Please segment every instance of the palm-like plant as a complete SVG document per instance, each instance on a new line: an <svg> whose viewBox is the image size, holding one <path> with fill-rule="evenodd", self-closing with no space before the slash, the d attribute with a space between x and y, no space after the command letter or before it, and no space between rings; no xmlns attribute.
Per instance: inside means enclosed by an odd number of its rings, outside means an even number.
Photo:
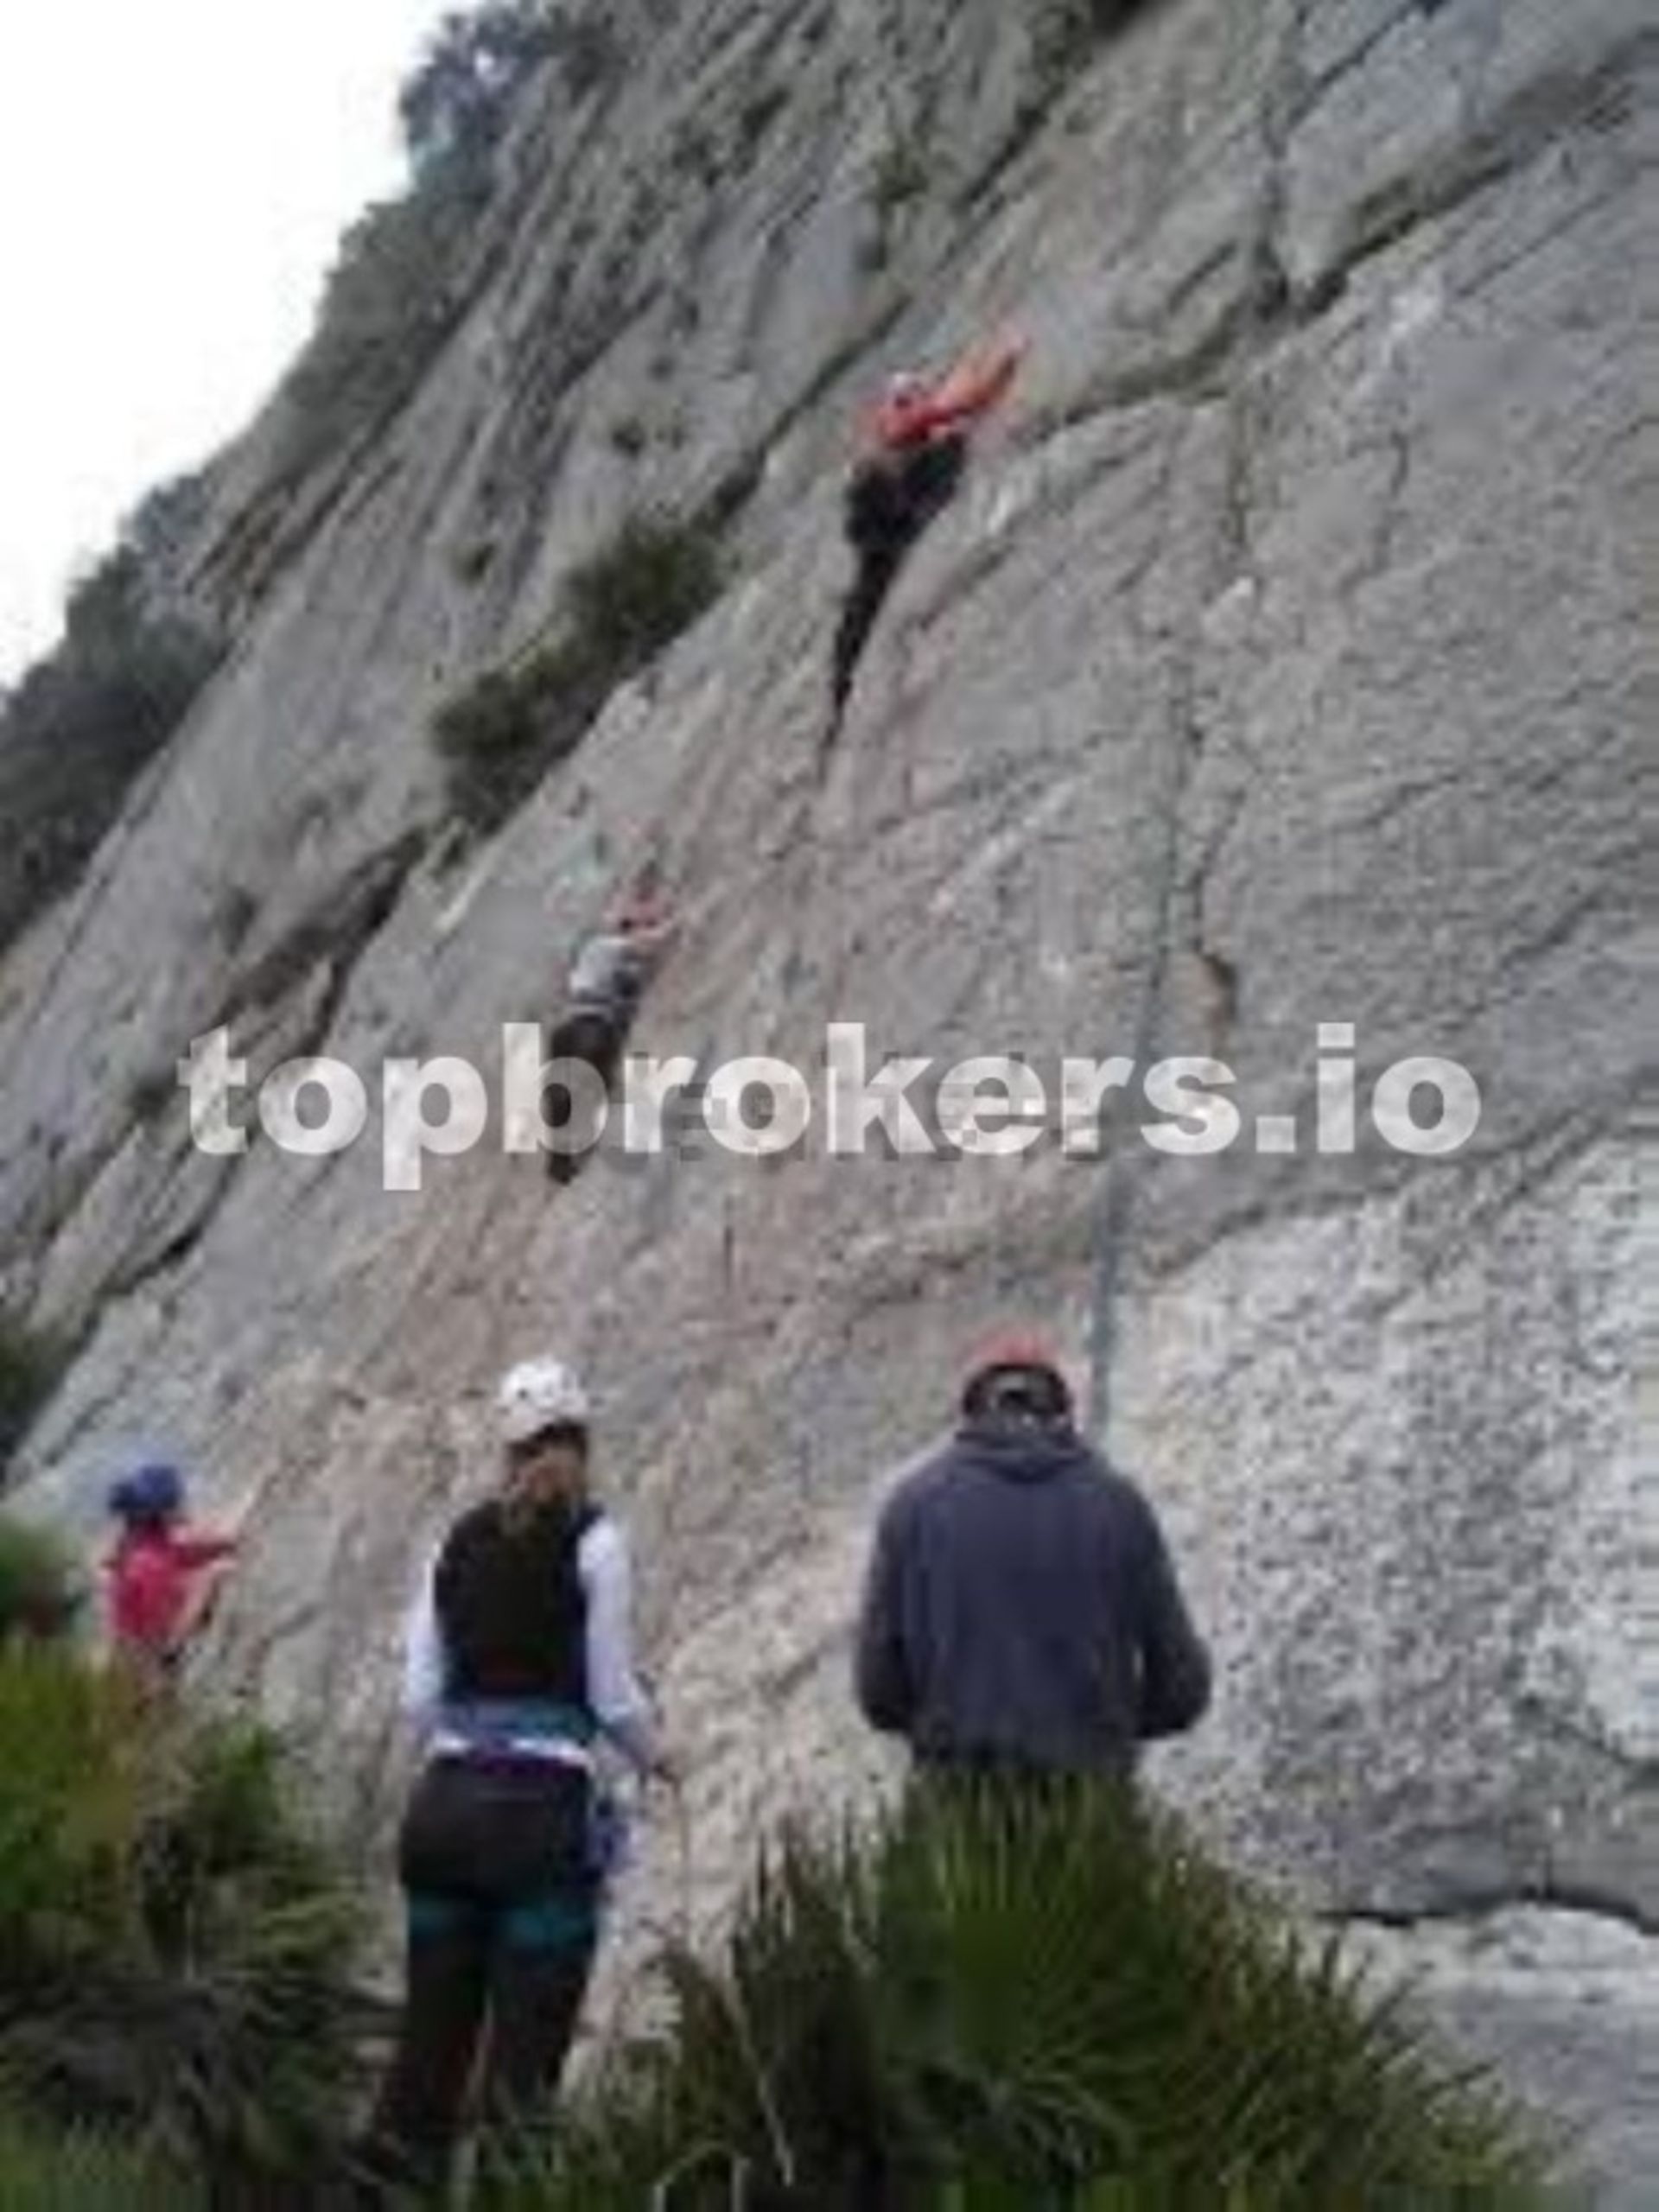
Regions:
<svg viewBox="0 0 1659 2212"><path fill-rule="evenodd" d="M83 1598L73 1555L54 1531L0 1512L0 1645L16 1637L48 1637L67 1632L73 1624ZM3 1427L4 1379L0 1375L0 1427Z"/></svg>
<svg viewBox="0 0 1659 2212"><path fill-rule="evenodd" d="M898 2209L918 2212L1375 2212L1375 2207L1540 2204L1543 2161L1524 2127L1490 2092L1439 2058L1390 1999L1373 1994L1332 1944L1313 1944L1260 1897L1217 1870L1176 1823L1108 1789L922 1791L873 1836L823 1842L794 1829L768 1857L742 1903L717 1967L675 1950L662 1962L670 2001L664 2025L610 2054L538 2169L523 2168L499 2200L513 2212L709 2212Z"/></svg>
<svg viewBox="0 0 1659 2212"><path fill-rule="evenodd" d="M246 2196L256 2177L300 2172L338 2138L362 2020L351 1981L356 1916L322 1854L289 1813L279 1756L264 1736L229 1724L194 1724L143 1703L117 1678L95 1673L66 1652L17 1647L0 1656L0 2075L6 2105L58 2126L94 2122Z"/></svg>
<svg viewBox="0 0 1659 2212"><path fill-rule="evenodd" d="M205 2201L191 2178L143 2151L85 2133L51 2137L0 2117L0 2212L205 2212Z"/></svg>

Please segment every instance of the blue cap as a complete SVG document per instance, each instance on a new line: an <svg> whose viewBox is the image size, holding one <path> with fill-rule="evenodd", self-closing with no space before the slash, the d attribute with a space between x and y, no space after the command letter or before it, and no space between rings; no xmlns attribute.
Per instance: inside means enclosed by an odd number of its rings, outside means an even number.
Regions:
<svg viewBox="0 0 1659 2212"><path fill-rule="evenodd" d="M177 1468L164 1463L149 1463L118 1481L110 1491L108 1503L111 1512L126 1520L159 1520L172 1516L181 1510L184 1500L183 1482Z"/></svg>

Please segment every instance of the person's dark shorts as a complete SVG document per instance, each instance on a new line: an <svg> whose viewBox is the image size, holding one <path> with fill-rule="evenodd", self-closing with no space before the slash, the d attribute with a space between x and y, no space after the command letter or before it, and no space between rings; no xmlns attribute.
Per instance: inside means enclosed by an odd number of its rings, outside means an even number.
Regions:
<svg viewBox="0 0 1659 2212"><path fill-rule="evenodd" d="M435 1928L457 1914L484 1912L511 1933L520 1923L526 1940L581 1948L594 1937L601 1887L591 1781L581 1770L543 1761L499 1762L442 1758L430 1764L415 1784L398 1839L398 1872L410 1904L412 1930Z"/></svg>

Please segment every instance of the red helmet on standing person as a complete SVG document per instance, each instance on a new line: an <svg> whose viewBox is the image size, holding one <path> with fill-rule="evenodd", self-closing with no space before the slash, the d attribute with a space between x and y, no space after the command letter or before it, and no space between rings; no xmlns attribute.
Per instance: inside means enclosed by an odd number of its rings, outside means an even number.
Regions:
<svg viewBox="0 0 1659 2212"><path fill-rule="evenodd" d="M1051 1340L1036 1329L1015 1325L1001 1327L981 1342L968 1364L962 1395L962 1410L969 1418L994 1411L1005 1403L1051 1419L1069 1420L1073 1402L1059 1357Z"/></svg>

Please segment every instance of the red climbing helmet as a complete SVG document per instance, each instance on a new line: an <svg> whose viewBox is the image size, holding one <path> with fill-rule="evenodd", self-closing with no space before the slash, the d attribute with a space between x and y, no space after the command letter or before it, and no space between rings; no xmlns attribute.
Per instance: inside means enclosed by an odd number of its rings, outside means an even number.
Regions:
<svg viewBox="0 0 1659 2212"><path fill-rule="evenodd" d="M968 1365L963 1389L963 1410L969 1415L988 1409L998 1378L1018 1378L1027 1391L1033 1378L1042 1378L1044 1386L1039 1395L1048 1402L1056 1414L1070 1414L1071 1394L1058 1355L1050 1339L1035 1329L1018 1325L1001 1327L986 1338L977 1347Z"/></svg>
<svg viewBox="0 0 1659 2212"><path fill-rule="evenodd" d="M1051 1341L1037 1329L1016 1325L1005 1325L990 1333L979 1343L969 1364L965 1379L969 1383L989 1372L1009 1369L1029 1370L1060 1375L1062 1370L1058 1357Z"/></svg>
<svg viewBox="0 0 1659 2212"><path fill-rule="evenodd" d="M905 445L916 436L918 428L926 419L932 388L930 379L920 372L906 370L894 372L888 378L882 397L870 417L874 434L880 444L891 447Z"/></svg>

